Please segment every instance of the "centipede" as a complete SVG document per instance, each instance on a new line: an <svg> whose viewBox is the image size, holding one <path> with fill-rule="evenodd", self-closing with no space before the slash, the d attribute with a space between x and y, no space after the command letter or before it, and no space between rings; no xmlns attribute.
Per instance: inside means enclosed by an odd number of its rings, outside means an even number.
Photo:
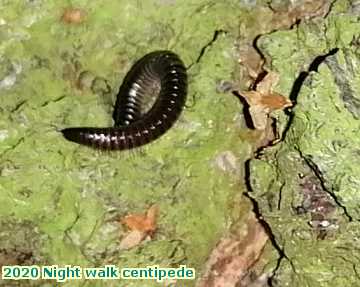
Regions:
<svg viewBox="0 0 360 287"><path fill-rule="evenodd" d="M154 141L163 135L175 124L184 108L186 100L188 86L186 68L183 62L178 55L170 51L154 51L137 60L126 75L119 89L116 99L112 116L114 123L113 127L73 127L62 129L61 133L66 140L82 145L88 146L95 149L108 150L127 150L139 147Z"/></svg>

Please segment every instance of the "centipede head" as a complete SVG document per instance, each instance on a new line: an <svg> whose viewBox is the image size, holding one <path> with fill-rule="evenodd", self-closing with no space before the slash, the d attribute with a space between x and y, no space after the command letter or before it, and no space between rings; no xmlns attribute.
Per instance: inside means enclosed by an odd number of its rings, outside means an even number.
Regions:
<svg viewBox="0 0 360 287"><path fill-rule="evenodd" d="M81 143L83 140L83 136L81 132L80 134L78 128L66 128L59 131L63 134L64 138L68 140L77 143Z"/></svg>

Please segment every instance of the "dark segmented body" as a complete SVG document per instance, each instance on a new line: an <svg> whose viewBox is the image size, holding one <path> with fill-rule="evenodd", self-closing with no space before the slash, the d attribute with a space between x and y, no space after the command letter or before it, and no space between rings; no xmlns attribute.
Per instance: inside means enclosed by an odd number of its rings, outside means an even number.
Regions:
<svg viewBox="0 0 360 287"><path fill-rule="evenodd" d="M129 149L141 146L155 140L165 133L175 122L178 118L185 104L187 92L187 78L186 69L180 58L172 52L168 51L157 51L148 54L136 62L124 79L118 94L113 115L114 123L114 127L104 128L83 127L62 129L62 132L65 138L71 141L96 148L108 150L122 150ZM155 98L155 101L147 111L145 106L145 102Z"/></svg>
<svg viewBox="0 0 360 287"><path fill-rule="evenodd" d="M115 126L121 126L128 125L140 119L145 112L144 107L145 102L151 98L158 96L161 88L160 74L156 69L156 62L163 52L154 52L149 54L148 54L135 63L126 76L120 88L116 101L113 116ZM161 67L157 68L161 70Z"/></svg>

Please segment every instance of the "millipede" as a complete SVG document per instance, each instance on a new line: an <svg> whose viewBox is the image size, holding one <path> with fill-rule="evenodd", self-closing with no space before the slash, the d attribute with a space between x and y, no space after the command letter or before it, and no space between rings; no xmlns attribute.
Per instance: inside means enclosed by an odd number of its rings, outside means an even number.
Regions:
<svg viewBox="0 0 360 287"><path fill-rule="evenodd" d="M72 127L61 130L62 134L68 140L83 145L89 146L93 148L105 150L126 150L142 146L155 140L164 134L172 127L179 117L185 105L187 93L187 77L186 68L178 55L170 51L156 51L145 55L135 63L125 77L117 95L113 113L114 127Z"/></svg>

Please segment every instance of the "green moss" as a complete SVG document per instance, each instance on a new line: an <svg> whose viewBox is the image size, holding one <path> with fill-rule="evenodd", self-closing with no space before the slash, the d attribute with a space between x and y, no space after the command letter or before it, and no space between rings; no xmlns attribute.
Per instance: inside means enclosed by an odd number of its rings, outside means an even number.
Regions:
<svg viewBox="0 0 360 287"><path fill-rule="evenodd" d="M357 36L360 27L355 15L344 14L348 8L345 1L337 1L332 13L323 21L303 22L296 30L277 32L263 38L261 43L268 57L272 59L272 67L282 75L279 85L284 94L289 94L299 73L307 69L316 56L324 55L332 49L339 48L338 52L320 65L317 73L313 71L305 81L297 98L297 105L294 110L295 115L285 142L267 150L263 160L252 161L252 179L254 190L254 196L259 203L264 218L270 225L278 242L283 248L289 260L282 261L275 278L280 287L292 282L290 286L358 286L357 270L353 269L358 263L358 258L354 254L353 250L357 249L358 225L359 214L358 203L360 199L358 194L359 172L358 158L359 130L357 114L359 111L357 89L359 82L359 60L356 54L356 45L352 43ZM321 231L312 225L315 219L320 213L328 226ZM324 209L311 209L309 204L314 204L315 200Z"/></svg>
<svg viewBox="0 0 360 287"><path fill-rule="evenodd" d="M1 227L8 238L14 238L23 225L35 226L38 231L33 233L24 231L34 244L25 245L39 256L38 264L67 264L84 266L101 266L109 262L120 267L143 266L157 264L163 267L185 264L196 268L198 276L210 251L233 219L243 212L234 202L242 188L243 171L225 172L219 167L218 156L225 152L235 155L239 167L249 156L251 142L246 137L238 100L230 95L217 93L216 86L220 80L238 79L239 47L267 29L272 17L268 8L242 4L238 1L182 1L160 0L134 1L91 1L78 0L61 4L49 1L3 1L0 5L0 45L0 81L10 75L14 81L0 87L1 104L0 123L0 204L7 207L0 209L1 222L15 222ZM277 273L277 280L285 285L289 282L295 286L349 286L357 281L353 269L357 262L346 252L357 247L352 239L358 236L357 220L349 224L340 206L331 215L338 227L330 239L320 241L308 224L309 214L297 215L294 207L303 203L303 194L299 193L299 174L311 174L298 153L310 155L323 172L327 188L332 188L353 219L358 219L357 201L358 169L357 161L358 131L353 114L358 111L344 102L332 70L323 64L316 75L310 75L299 95L294 121L284 143L266 151L266 160L254 160L251 164L251 181L260 209L292 263L283 260ZM171 49L180 55L189 68L189 85L188 106L173 129L154 143L134 152L106 153L91 150L65 141L57 131L63 127L83 125L90 126L107 126L112 124L111 114L112 104L122 79L136 59L155 49ZM281 75L277 91L288 94L299 71L307 69L313 58L336 47L341 48L335 58L344 71L353 91L359 90L357 50L350 45L360 28L356 17L345 14L350 8L348 1L336 1L326 20L310 20L289 31L278 31L260 39L260 46L270 61L272 69ZM118 222L119 218L129 213L145 212L152 203L160 206L158 229L153 239L127 251L119 250L119 241L127 232ZM68 281L64 286L157 286L156 282L124 281L81 281ZM83 23L70 24L60 21L66 5L82 9L86 14ZM226 30L205 51L199 61L200 50L211 42L216 30ZM27 239L6 240L1 237L1 243L9 249ZM268 269L275 267L278 254L273 251ZM285 127L286 116L279 114L280 126ZM79 90L79 82L85 84ZM185 282L190 286L195 282Z"/></svg>
<svg viewBox="0 0 360 287"><path fill-rule="evenodd" d="M2 102L0 118L1 141L0 146L0 204L7 207L0 210L2 219L12 216L21 221L32 221L49 239L44 241L40 251L46 259L43 263L100 266L109 260L120 266L141 266L156 263L164 267L183 264L200 269L210 250L226 228L232 213L229 207L238 188L235 184L238 178L217 168L216 156L227 150L238 158L239 163L247 157L250 143L241 141L238 135L241 128L235 119L240 107L237 98L215 92L218 80L232 78L236 60L233 48L240 18L243 12L237 1L210 3L206 1L169 3L150 1L72 1L71 6L87 12L82 24L67 24L60 20L66 5L36 1L13 1L0 4L4 23L0 28L0 59L5 59L7 68L1 69L1 78L6 77L14 64L21 68L13 85L0 91ZM156 49L171 49L178 53L187 65L194 64L189 71L190 82L187 108L178 123L162 138L139 151L118 153L103 153L73 144L64 140L58 130L70 126L107 126L112 124L111 116L112 104L122 79L134 61L146 53ZM160 207L159 229L154 239L128 251L118 251L118 244L125 232L116 219L129 213L144 212L154 202ZM120 286L142 286L144 282L98 282L87 286ZM202 47L210 42L216 29L228 31L207 48L200 61L196 62ZM92 74L82 91L76 87L82 73ZM63 285L80 286L83 282L73 281Z"/></svg>

